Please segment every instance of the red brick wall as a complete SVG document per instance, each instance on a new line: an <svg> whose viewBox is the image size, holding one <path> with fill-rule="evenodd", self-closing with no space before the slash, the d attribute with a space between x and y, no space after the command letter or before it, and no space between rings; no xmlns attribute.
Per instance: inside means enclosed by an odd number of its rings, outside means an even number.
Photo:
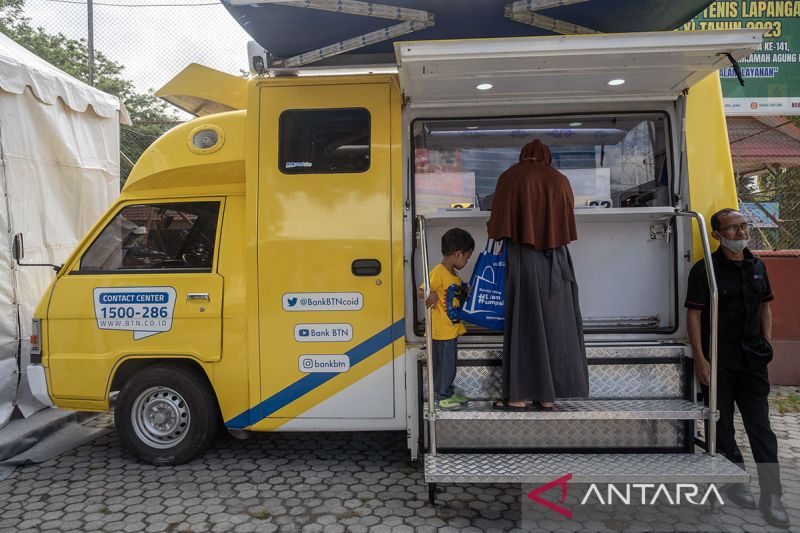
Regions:
<svg viewBox="0 0 800 533"><path fill-rule="evenodd" d="M775 298L771 305L773 320L773 345L775 354L769 368L770 380L773 384L800 385L800 250L776 252L755 252L766 264L770 281Z"/></svg>

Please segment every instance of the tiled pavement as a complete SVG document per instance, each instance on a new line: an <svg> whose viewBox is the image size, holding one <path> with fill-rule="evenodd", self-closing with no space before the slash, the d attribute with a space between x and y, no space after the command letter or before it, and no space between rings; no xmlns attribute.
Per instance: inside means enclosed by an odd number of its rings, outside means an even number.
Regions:
<svg viewBox="0 0 800 533"><path fill-rule="evenodd" d="M174 467L155 467L138 462L122 448L114 433L47 462L20 468L0 485L0 531L146 531L150 532L265 531L375 532L516 530L757 531L770 530L757 512L725 506L713 513L708 506L688 509L684 507L655 508L646 506L577 508L572 489L565 505L576 510L572 521L523 499L529 488L516 485L445 486L437 507L429 507L420 465L409 462L403 433L297 433L261 434L243 442L222 435L211 450L191 463ZM773 414L773 425L779 438L785 497L795 531L800 532L800 414ZM745 439L740 438L746 458L750 454Z"/></svg>

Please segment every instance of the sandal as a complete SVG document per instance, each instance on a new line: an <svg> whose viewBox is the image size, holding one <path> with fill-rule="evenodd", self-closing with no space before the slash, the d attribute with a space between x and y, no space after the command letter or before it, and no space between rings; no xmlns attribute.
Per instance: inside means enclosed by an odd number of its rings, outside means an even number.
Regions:
<svg viewBox="0 0 800 533"><path fill-rule="evenodd" d="M532 407L534 410L541 411L553 411L554 409L554 405L546 406L542 405L542 403L534 400L532 403Z"/></svg>
<svg viewBox="0 0 800 533"><path fill-rule="evenodd" d="M528 406L515 406L511 405L504 399L498 399L492 404L493 409L498 410L514 412L528 411L531 410Z"/></svg>

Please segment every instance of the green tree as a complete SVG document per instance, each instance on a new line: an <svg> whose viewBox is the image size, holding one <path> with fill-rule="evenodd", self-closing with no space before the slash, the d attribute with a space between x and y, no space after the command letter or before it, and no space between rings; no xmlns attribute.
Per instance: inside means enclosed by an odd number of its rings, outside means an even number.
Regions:
<svg viewBox="0 0 800 533"><path fill-rule="evenodd" d="M12 27L19 22L24 19L22 10L24 4L24 0L0 0L0 31L7 34L7 28Z"/></svg>
<svg viewBox="0 0 800 533"><path fill-rule="evenodd" d="M137 92L132 81L123 76L124 67L95 49L94 58L94 86L103 91L122 98L133 122L132 126L122 126L120 145L120 163L122 184L127 179L133 164L150 144L179 120L168 104L149 94ZM24 0L0 0L0 31L45 60L76 78L88 83L89 50L85 39L71 39L60 33L56 34L49 33L40 27L33 27L24 13Z"/></svg>

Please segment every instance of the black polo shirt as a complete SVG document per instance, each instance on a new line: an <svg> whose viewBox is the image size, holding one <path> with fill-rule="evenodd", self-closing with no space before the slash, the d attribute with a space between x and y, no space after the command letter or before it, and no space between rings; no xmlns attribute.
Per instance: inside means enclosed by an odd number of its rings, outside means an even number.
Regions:
<svg viewBox="0 0 800 533"><path fill-rule="evenodd" d="M736 369L745 364L749 367L766 364L772 357L772 347L761 334L760 305L774 299L764 263L753 255L748 249L744 249L744 261L729 261L720 247L712 256L719 295L718 308L719 312L718 335L718 359L720 367ZM710 299L706 276L706 265L704 259L697 262L690 270L685 308L701 310L701 339L705 357L709 359L710 315Z"/></svg>

